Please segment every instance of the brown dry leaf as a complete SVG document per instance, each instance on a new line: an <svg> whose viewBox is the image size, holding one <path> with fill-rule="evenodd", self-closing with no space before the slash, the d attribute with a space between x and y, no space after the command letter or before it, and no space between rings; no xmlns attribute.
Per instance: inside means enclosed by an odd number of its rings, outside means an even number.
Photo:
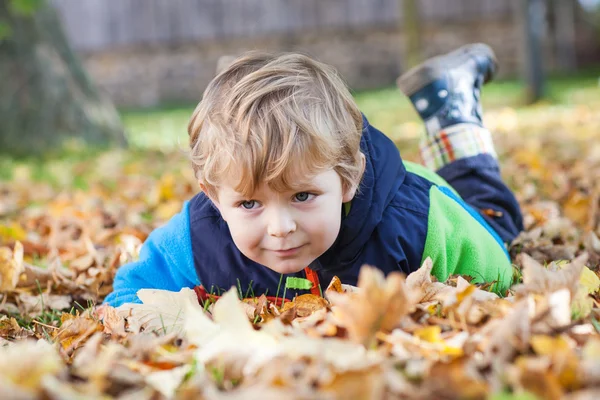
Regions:
<svg viewBox="0 0 600 400"><path fill-rule="evenodd" d="M329 294L335 304L334 312L348 332L351 340L369 347L378 331L391 331L400 321L403 317L407 315L413 306L407 287L401 274L397 273L390 273L386 279L381 271L374 267L366 265L360 269L358 281L359 292L345 295L333 292Z"/></svg>
<svg viewBox="0 0 600 400"><path fill-rule="evenodd" d="M14 290L18 284L20 275L23 271L23 247L20 242L16 242L13 250L7 247L0 247L0 292L6 292Z"/></svg>
<svg viewBox="0 0 600 400"><path fill-rule="evenodd" d="M427 257L422 266L416 271L408 275L406 279L406 286L408 287L412 301L417 304L435 301L442 303L455 293L456 289L440 282L433 282L431 272L433 267L433 263L430 257Z"/></svg>
<svg viewBox="0 0 600 400"><path fill-rule="evenodd" d="M524 252L519 256L523 270L523 284L515 286L514 289L517 293L523 294L530 293L547 294L567 287L573 298L576 294L582 272L588 257L586 252L572 261L568 265L560 270L556 265L551 264L548 268L544 268L542 265L526 254Z"/></svg>
<svg viewBox="0 0 600 400"><path fill-rule="evenodd" d="M98 315L102 322L104 329L104 333L115 336L119 338L126 336L125 323L125 319L119 314L115 308L107 305L104 305L97 309Z"/></svg>
<svg viewBox="0 0 600 400"><path fill-rule="evenodd" d="M21 328L15 318L2 315L0 318L0 337L4 339L8 339L12 340L17 339L22 339L28 337L33 336L33 332Z"/></svg>
<svg viewBox="0 0 600 400"><path fill-rule="evenodd" d="M281 311L282 313L294 307L297 318L298 317L306 317L310 315L314 312L322 309L328 307L329 304L327 300L322 297L311 294L305 294L297 297L291 302L285 304Z"/></svg>
<svg viewBox="0 0 600 400"><path fill-rule="evenodd" d="M583 194L580 190L575 190L571 192L563 207L566 217L583 226L587 223L589 217L590 203L590 199L589 195Z"/></svg>
<svg viewBox="0 0 600 400"><path fill-rule="evenodd" d="M24 269L19 278L18 287L35 287L39 284L43 288L47 282L53 278L51 271L48 269L42 268L25 263L24 264Z"/></svg>
<svg viewBox="0 0 600 400"><path fill-rule="evenodd" d="M545 335L533 335L530 341L532 347L536 354L549 357L552 363L551 368L553 373L557 378L562 388L570 390L580 389L581 383L579 377L579 362L578 357L574 351L575 344L572 340L565 336L552 337Z"/></svg>
<svg viewBox="0 0 600 400"><path fill-rule="evenodd" d="M385 389L385 384L384 375L380 367L376 366L367 370L346 372L342 374L337 374L332 382L320 388L319 388L324 397L330 397L336 399L379 399L384 397Z"/></svg>
<svg viewBox="0 0 600 400"><path fill-rule="evenodd" d="M531 329L531 325L530 316L533 312L533 306L531 298L527 298L515 304L505 317L491 320L479 333L486 339L483 347L484 363L493 365L496 370L502 370L507 362L519 351L523 350L528 346Z"/></svg>
<svg viewBox="0 0 600 400"><path fill-rule="evenodd" d="M453 317L472 325L476 325L488 316L487 303L495 301L499 298L495 293L484 291L466 281L465 279L459 276L457 279L455 291L445 296L443 306L443 314Z"/></svg>
<svg viewBox="0 0 600 400"><path fill-rule="evenodd" d="M550 362L548 359L527 357L521 356L515 363L515 369L512 373L515 385L538 396L538 398L552 400L558 400L562 399L564 395L564 391L556 374L549 370Z"/></svg>
<svg viewBox="0 0 600 400"><path fill-rule="evenodd" d="M428 381L427 388L430 398L443 398L450 395L454 398L461 399L479 399L486 398L489 394L490 387L467 357L461 357L448 362L436 362L431 368L427 377Z"/></svg>
<svg viewBox="0 0 600 400"><path fill-rule="evenodd" d="M37 317L47 310L66 310L72 308L72 297L69 295L61 295L44 293L40 295L34 295L27 293L20 293L17 297L22 309L22 312L33 317Z"/></svg>
<svg viewBox="0 0 600 400"><path fill-rule="evenodd" d="M326 294L331 291L339 293L343 293L344 291L342 287L342 284L339 278L340 277L334 276L332 279L325 292Z"/></svg>
<svg viewBox="0 0 600 400"><path fill-rule="evenodd" d="M92 254L86 254L74 260L69 263L69 267L74 270L79 272L83 272L87 270L93 265L94 265L96 261L94 255Z"/></svg>
<svg viewBox="0 0 600 400"><path fill-rule="evenodd" d="M99 321L93 318L87 313L74 317L69 314L63 314L61 328L53 333L54 338L61 347L65 354L70 355L78 348L82 346L94 333L103 331L103 327Z"/></svg>
<svg viewBox="0 0 600 400"><path fill-rule="evenodd" d="M127 355L124 347L116 343L108 343L103 346L104 334L96 331L93 335L76 354L73 359L73 371L78 377L87 379L88 394L102 394L110 385L109 376L115 367L118 360Z"/></svg>
<svg viewBox="0 0 600 400"><path fill-rule="evenodd" d="M43 381L50 375L61 377L66 373L65 365L59 356L54 347L44 340L35 341L31 340L25 340L0 348L0 392L3 398L24 399L41 398Z"/></svg>

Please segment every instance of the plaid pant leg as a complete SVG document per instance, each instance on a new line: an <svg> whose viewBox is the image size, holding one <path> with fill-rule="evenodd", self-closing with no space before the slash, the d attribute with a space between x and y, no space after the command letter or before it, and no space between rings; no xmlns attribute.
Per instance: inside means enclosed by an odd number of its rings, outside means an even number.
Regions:
<svg viewBox="0 0 600 400"><path fill-rule="evenodd" d="M488 154L497 159L492 137L490 131L482 127L472 124L458 124L439 131L434 135L425 137L420 144L420 150L422 159L425 166L435 171L457 160L475 156L481 154Z"/></svg>

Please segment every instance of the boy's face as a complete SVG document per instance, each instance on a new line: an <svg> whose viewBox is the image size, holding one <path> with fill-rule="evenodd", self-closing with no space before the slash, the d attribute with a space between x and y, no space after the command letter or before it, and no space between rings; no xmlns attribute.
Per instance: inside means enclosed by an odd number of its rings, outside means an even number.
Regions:
<svg viewBox="0 0 600 400"><path fill-rule="evenodd" d="M301 271L333 245L340 230L342 203L350 201L355 195L355 188L343 193L341 179L334 170L328 170L313 177L302 184L300 191L277 192L265 185L261 186L251 198L245 198L235 191L234 186L226 184L219 186L216 199L212 199L229 227L234 243L243 254L252 260L277 272L286 274Z"/></svg>

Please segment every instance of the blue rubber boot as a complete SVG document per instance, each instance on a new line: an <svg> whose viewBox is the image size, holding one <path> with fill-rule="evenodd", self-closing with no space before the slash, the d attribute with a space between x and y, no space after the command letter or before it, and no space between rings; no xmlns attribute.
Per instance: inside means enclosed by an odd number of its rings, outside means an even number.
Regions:
<svg viewBox="0 0 600 400"><path fill-rule="evenodd" d="M401 91L409 97L414 107L425 123L427 131L430 136L449 126L466 123L482 126L482 110L480 102L481 87L492 79L497 69L497 61L493 50L487 45L479 43L467 45L449 53L429 59L405 73L397 80L397 84Z"/></svg>

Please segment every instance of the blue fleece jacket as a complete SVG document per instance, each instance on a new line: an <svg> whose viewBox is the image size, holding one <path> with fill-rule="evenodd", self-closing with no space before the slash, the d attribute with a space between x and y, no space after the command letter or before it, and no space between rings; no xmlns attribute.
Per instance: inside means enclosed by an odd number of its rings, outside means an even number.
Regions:
<svg viewBox="0 0 600 400"><path fill-rule="evenodd" d="M342 221L339 235L332 247L309 266L318 273L320 283L327 285L335 274L345 283L356 285L360 267L364 264L375 265L385 273L401 271L407 274L419 268L425 257L430 256L444 264L451 262L456 265L439 265L440 279L445 279L449 274L460 272L458 266L467 257L472 263L501 263L502 275L507 272L507 260L502 242L497 235L481 217L447 188L439 190L434 181L443 183L441 177L426 179L413 168L408 172L394 143L365 120L360 149L366 155L366 167L359 192L352 201L349 213L345 215L341 206ZM114 283L114 290L104 301L114 307L127 302L140 302L135 293L142 288L156 288L177 291L184 287L192 288L201 284L210 292L220 293L234 286L252 294L282 295L282 291L277 293L281 279L281 275L245 257L234 244L227 225L205 194L200 193L183 205L182 211L171 219L166 225L153 231L144 244L138 261L122 266L117 272ZM447 248L443 244L459 236L461 245ZM430 207L431 194L442 202L441 206ZM481 278L483 282L494 280L495 269ZM289 298L305 292L299 290L289 290L285 295ZM303 271L288 276L305 277ZM474 243L486 242L483 250ZM448 221L437 222L452 213ZM466 226L471 226L471 232L464 232ZM499 253L504 260L498 261ZM504 285L511 283L505 279Z"/></svg>

